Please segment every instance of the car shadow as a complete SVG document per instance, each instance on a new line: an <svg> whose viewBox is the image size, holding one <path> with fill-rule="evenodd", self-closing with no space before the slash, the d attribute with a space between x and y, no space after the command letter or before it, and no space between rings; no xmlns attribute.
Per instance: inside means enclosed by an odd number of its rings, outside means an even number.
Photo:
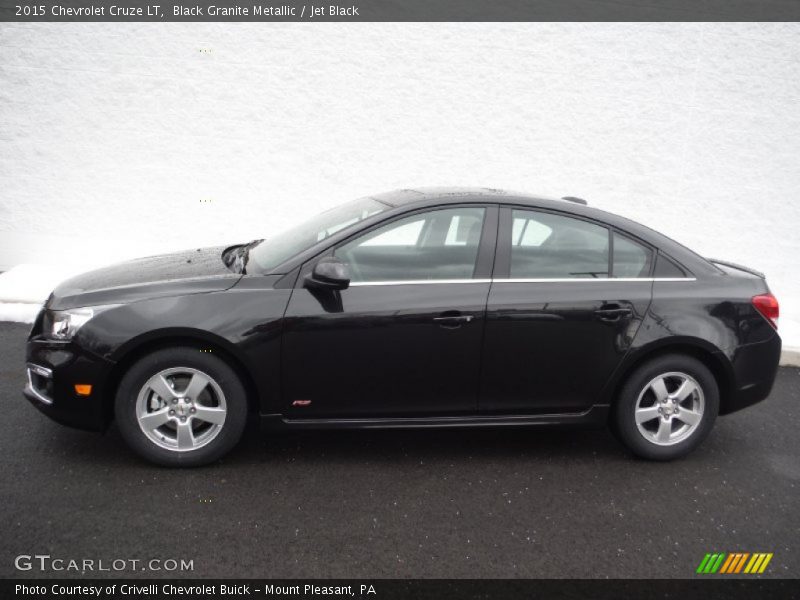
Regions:
<svg viewBox="0 0 800 600"><path fill-rule="evenodd" d="M474 458L500 460L537 459L595 459L600 455L620 458L629 456L608 431L603 429L590 430L525 427L503 428L449 428L341 430L264 432L255 427L249 430L231 458L237 461L285 461L289 459L312 464L333 460L339 462L403 463L425 461L470 460Z"/></svg>
<svg viewBox="0 0 800 600"><path fill-rule="evenodd" d="M528 427L378 430L298 431L263 431L254 423L248 427L240 444L217 464L246 466L255 464L284 463L288 460L314 465L331 461L339 463L404 463L426 461L470 460L474 458L498 460L536 459L541 460L594 460L601 456L625 460L631 458L607 430L560 429ZM114 423L103 435L70 429L49 423L48 432L43 451L76 464L89 459L94 466L113 467L143 463L126 445Z"/></svg>

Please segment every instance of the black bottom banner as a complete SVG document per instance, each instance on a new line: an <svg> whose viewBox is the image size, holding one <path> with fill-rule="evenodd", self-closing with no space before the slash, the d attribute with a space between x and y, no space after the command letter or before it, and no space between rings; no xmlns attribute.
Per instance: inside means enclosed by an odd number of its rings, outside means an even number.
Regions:
<svg viewBox="0 0 800 600"><path fill-rule="evenodd" d="M122 580L105 579L35 580L3 580L0 589L0 598L77 598L124 599L173 598L193 599L220 598L288 598L300 600L325 599L333 600L368 599L385 600L406 598L440 600L489 599L508 600L519 598L530 599L651 599L708 600L715 598L750 600L762 598L777 600L800 598L800 587L797 580L731 579L666 580L662 579L606 580L530 580L271 580L266 579Z"/></svg>

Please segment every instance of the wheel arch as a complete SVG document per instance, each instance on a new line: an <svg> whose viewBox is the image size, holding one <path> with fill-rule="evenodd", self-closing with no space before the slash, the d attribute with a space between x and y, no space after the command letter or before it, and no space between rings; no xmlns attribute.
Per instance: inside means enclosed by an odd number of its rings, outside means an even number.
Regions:
<svg viewBox="0 0 800 600"><path fill-rule="evenodd" d="M148 354L161 349L180 346L197 348L199 350L209 350L232 368L239 377L245 389L249 413L258 412L259 406L259 395L257 386L244 360L232 344L223 338L204 331L187 328L171 328L148 332L127 342L115 351L111 357L114 362L107 381L105 402L106 420L109 424L113 420L114 402L119 385L123 376L134 363Z"/></svg>
<svg viewBox="0 0 800 600"><path fill-rule="evenodd" d="M721 351L705 341L693 338L674 338L667 341L655 342L638 350L633 354L629 355L624 362L617 370L611 382L607 385L604 395L604 402L613 406L616 402L621 389L631 374L643 364L658 357L670 354L680 354L690 356L698 360L706 366L715 378L719 389L720 401L719 415L731 412L733 403L734 377L733 370L729 360Z"/></svg>

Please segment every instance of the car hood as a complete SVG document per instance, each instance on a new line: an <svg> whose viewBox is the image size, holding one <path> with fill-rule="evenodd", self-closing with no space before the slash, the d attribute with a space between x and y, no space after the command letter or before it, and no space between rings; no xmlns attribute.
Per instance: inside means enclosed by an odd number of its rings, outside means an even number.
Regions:
<svg viewBox="0 0 800 600"><path fill-rule="evenodd" d="M131 302L147 298L224 290L230 288L241 278L241 274L232 272L223 262L222 253L226 246L190 250L130 260L84 273L66 280L58 285L47 302L47 307L57 310L82 306Z"/></svg>

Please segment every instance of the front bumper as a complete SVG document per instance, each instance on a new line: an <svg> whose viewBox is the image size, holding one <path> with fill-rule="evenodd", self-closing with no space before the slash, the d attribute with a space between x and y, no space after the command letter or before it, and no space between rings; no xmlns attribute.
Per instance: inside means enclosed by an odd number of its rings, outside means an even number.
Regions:
<svg viewBox="0 0 800 600"><path fill-rule="evenodd" d="M112 401L105 396L110 392L109 384L113 363L89 353L73 343L63 343L34 338L27 342L26 356L28 380L23 394L36 408L57 422L76 428L101 431L107 427L112 417ZM75 385L92 385L92 392L87 396L77 395Z"/></svg>

